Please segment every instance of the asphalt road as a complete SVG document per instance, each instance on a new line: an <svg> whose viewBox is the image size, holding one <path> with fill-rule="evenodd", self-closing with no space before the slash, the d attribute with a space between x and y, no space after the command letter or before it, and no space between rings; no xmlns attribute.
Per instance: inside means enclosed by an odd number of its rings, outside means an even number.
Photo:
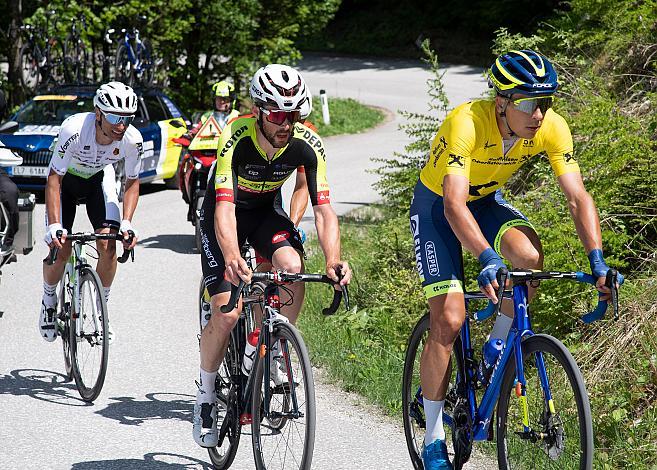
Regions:
<svg viewBox="0 0 657 470"><path fill-rule="evenodd" d="M144 187L134 223L141 236L134 262L120 267L112 291L108 309L117 340L111 346L108 373L103 391L92 406L81 401L73 383L64 383L61 343L44 343L37 331L37 318L42 290L41 261L47 251L40 241L35 252L4 268L0 290L0 440L0 469L177 469L210 468L206 452L195 444L191 435L191 420L198 370L197 317L196 291L200 276L199 255L194 252L193 228L185 219L186 206L177 191L165 190L162 184ZM426 81L431 75L419 62L310 57L300 67L314 94L324 88L330 96L350 97L389 110L391 118L378 128L364 134L326 138L333 205L340 214L379 198L371 187L374 177L366 173L372 156L389 156L395 150L402 150L408 139L397 129L402 120L396 113L397 109L426 112ZM382 416L359 397L344 393L322 379L319 370L317 390L317 434L313 469L411 469L400 423ZM446 68L445 85L453 104L481 95L485 86L479 70L459 66ZM249 431L245 429L234 469L254 468ZM39 204L34 214L37 237L41 239L44 207ZM76 229L89 228L83 208L79 208ZM491 468L491 463L471 464L468 468Z"/></svg>

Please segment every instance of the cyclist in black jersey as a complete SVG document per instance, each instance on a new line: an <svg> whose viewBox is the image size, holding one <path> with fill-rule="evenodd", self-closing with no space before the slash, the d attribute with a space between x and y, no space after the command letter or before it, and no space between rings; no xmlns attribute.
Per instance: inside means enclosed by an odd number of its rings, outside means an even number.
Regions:
<svg viewBox="0 0 657 470"><path fill-rule="evenodd" d="M330 205L329 188L326 179L326 157L323 143L317 134L300 123L300 112L308 94L305 83L297 71L288 66L272 64L258 70L251 81L250 93L254 103L252 110L254 116L236 119L223 130L218 144L214 184L208 184L201 214L202 265L205 285L211 296L212 317L202 333L200 343L201 353L200 380L193 420L193 435L196 442L203 447L217 446L217 412L214 386L217 372L225 353L230 332L238 319L239 309L228 314L216 313L220 307L228 301L231 284L237 285L240 280L250 281L251 272L240 252L240 247L247 239L260 254L271 261L274 268L294 272L303 272L302 253L303 249L294 225L276 202L284 181L300 166L304 167L311 202L313 206L318 239L326 259L326 271L328 276L344 285L350 283L351 271L348 262L341 260L340 236L337 216ZM304 296L303 282L289 286L295 302L282 311L292 323L296 321ZM273 381L284 379L272 367Z"/></svg>

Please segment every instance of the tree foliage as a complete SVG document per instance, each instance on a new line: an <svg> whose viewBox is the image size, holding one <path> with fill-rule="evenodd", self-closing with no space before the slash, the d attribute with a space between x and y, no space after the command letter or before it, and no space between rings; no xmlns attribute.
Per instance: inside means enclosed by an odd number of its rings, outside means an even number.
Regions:
<svg viewBox="0 0 657 470"><path fill-rule="evenodd" d="M333 16L340 4L340 0L309 0L301 4L287 0L244 0L237 2L226 0L209 1L193 0L126 0L116 3L109 3L98 0L88 0L72 3L66 0L54 0L47 2L25 2L22 21L30 23L42 22L49 11L54 9L59 36L64 37L73 19L84 13L89 25L82 35L87 44L100 42L106 28L112 27L116 29L137 26L143 36L149 39L168 70L171 92L185 108L206 108L210 102L209 86L212 82L228 77L234 81L238 89L243 91L245 81L257 68L266 63L279 62L292 64L301 57L294 43L300 32L311 33L321 30ZM137 19L142 15L146 17L145 23Z"/></svg>

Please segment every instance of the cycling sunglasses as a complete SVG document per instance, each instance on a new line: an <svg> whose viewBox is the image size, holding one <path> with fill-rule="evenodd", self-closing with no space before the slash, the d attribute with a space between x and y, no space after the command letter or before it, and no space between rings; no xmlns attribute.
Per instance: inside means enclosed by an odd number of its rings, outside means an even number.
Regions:
<svg viewBox="0 0 657 470"><path fill-rule="evenodd" d="M553 104L553 97L536 97L534 98L524 98L515 100L511 100L515 108L527 114L532 115L537 108L542 112L540 113L545 114L547 110L551 108Z"/></svg>
<svg viewBox="0 0 657 470"><path fill-rule="evenodd" d="M267 121L274 124L278 125L282 125L287 118L291 125L300 120L301 114L299 110L292 111L270 110L263 108L259 108L266 117Z"/></svg>
<svg viewBox="0 0 657 470"><path fill-rule="evenodd" d="M135 115L120 115L111 113L107 113L101 110L102 114L108 122L109 124L114 125L124 124L126 127L131 124L135 117Z"/></svg>

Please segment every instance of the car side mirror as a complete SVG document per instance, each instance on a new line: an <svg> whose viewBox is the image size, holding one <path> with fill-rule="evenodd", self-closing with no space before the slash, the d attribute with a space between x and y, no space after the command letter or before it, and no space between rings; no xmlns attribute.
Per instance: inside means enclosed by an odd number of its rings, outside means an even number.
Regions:
<svg viewBox="0 0 657 470"><path fill-rule="evenodd" d="M185 126L185 124L180 122L181 121L175 120L171 120L170 122L171 126L175 127L176 128L184 128Z"/></svg>
<svg viewBox="0 0 657 470"><path fill-rule="evenodd" d="M17 131L19 127L19 123L15 121L10 120L1 125L0 126L0 133L7 134L11 134Z"/></svg>

